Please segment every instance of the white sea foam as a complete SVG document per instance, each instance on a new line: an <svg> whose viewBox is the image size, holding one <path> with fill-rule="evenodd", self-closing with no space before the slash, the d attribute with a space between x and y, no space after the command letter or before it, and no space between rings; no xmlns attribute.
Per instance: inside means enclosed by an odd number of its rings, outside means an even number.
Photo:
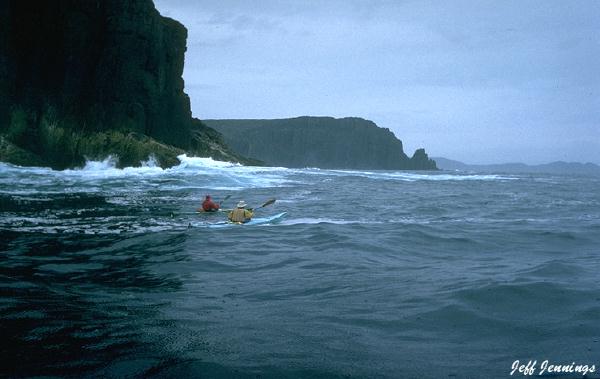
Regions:
<svg viewBox="0 0 600 379"><path fill-rule="evenodd" d="M150 167L152 168L157 167L159 166L155 156L154 155L150 155L147 161L143 162L140 163L142 163L142 167Z"/></svg>
<svg viewBox="0 0 600 379"><path fill-rule="evenodd" d="M396 178L400 179L413 180L451 181L454 180L458 181L471 180L479 180L483 181L496 180L513 180L519 178L513 177L489 174L481 175L473 174L469 175L453 174L417 174L402 172L398 173L386 173L382 174L383 177Z"/></svg>
<svg viewBox="0 0 600 379"><path fill-rule="evenodd" d="M211 158L201 157L188 157L185 153L177 157L181 163L179 166L174 167L174 169L183 168L207 168L220 169L232 167L242 167L242 164L215 160Z"/></svg>
<svg viewBox="0 0 600 379"><path fill-rule="evenodd" d="M21 167L0 162L0 173L7 171L17 170L21 173L27 173L43 175L50 174L68 176L81 176L97 178L105 178L138 175L142 176L173 173L181 173L198 175L217 174L230 175L234 178L253 178L259 175L267 179L282 179L282 177L296 174L326 176L356 176L374 179L389 179L409 181L424 180L438 181L487 180L515 180L519 177L493 174L467 174L459 172L453 173L415 173L403 171L351 170L308 168L299 169L295 168L251 166L244 166L238 163L227 162L205 157L191 157L184 154L178 156L180 164L164 170L158 166L155 158L151 157L145 162L141 162L141 167L128 167L121 169L116 168L116 161L115 157L109 157L102 161L87 161L83 168L60 171L55 171L48 168L32 167Z"/></svg>
<svg viewBox="0 0 600 379"><path fill-rule="evenodd" d="M65 175L83 175L87 178L105 178L139 176L175 175L186 177L206 177L201 183L194 187L219 190L226 189L239 189L259 187L274 187L284 184L286 178L279 173L284 173L288 169L278 167L272 168L246 166L236 163L215 160L211 158L195 157L189 157L185 154L178 156L181 164L167 169L163 169L157 166L155 160L150 160L141 167L128 167L121 169L116 169L114 159L107 159L101 162L87 162L83 169L65 171Z"/></svg>
<svg viewBox="0 0 600 379"><path fill-rule="evenodd" d="M80 169L72 169L61 171L54 171L55 175L60 175L68 177L78 177L88 179L95 179L112 178L138 176L154 176L162 174L165 170L156 165L156 161L152 158L145 162L141 162L142 166L140 167L126 167L121 169L116 167L116 159L112 155L101 161L87 161L84 167Z"/></svg>
<svg viewBox="0 0 600 379"><path fill-rule="evenodd" d="M496 175L494 174L462 174L458 173L454 174L446 174L430 173L432 174L405 172L407 171L378 171L374 170L370 171L354 170L321 170L320 172L316 172L313 174L321 175L328 172L331 174L339 176L353 176L362 177L379 180L396 180L413 182L414 181L459 181L472 180L479 181L502 180L511 180L518 179L517 177Z"/></svg>
<svg viewBox="0 0 600 379"><path fill-rule="evenodd" d="M146 192L150 189L175 189L206 192L241 191L252 188L271 188L290 187L322 181L338 180L348 177L358 177L376 180L407 182L424 181L490 181L519 179L518 177L489 174L482 175L476 174L451 173L362 170L332 170L312 168L297 168L246 166L236 163L226 162L204 157L191 157L184 154L177 157L181 164L165 169L158 167L155 157L151 157L139 167L116 168L116 158L110 157L102 161L88 161L83 168L58 171L49 168L31 167L22 167L0 163L0 193L17 195L44 194L55 194L60 187L62 193L84 192L89 193L105 193L109 191L112 197L126 192L128 197L133 194Z"/></svg>
<svg viewBox="0 0 600 379"><path fill-rule="evenodd" d="M239 164L215 160L211 158L189 157L185 154L178 156L180 164L167 169L163 169L159 167L155 157L150 156L148 160L140 163L141 167L126 167L121 169L116 167L117 159L112 155L101 161L87 160L83 168L70 169L59 171L43 167L22 167L4 163L0 163L0 172L16 171L19 173L32 173L44 175L49 174L63 176L99 176L104 177L155 174L184 171L186 168L221 169L231 167L244 167Z"/></svg>

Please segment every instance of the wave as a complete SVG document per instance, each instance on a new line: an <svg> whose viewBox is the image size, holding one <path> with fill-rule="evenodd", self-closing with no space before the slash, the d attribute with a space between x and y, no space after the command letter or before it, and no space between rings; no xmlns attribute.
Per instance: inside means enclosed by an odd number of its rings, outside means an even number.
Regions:
<svg viewBox="0 0 600 379"><path fill-rule="evenodd" d="M238 163L220 161L205 157L189 157L185 154L177 156L181 164L165 169L159 167L155 158L151 156L147 161L140 162L141 167L130 167L116 168L117 159L113 156L109 156L102 161L87 160L84 167L80 168L61 170L56 170L46 167L24 167L0 162L0 172L4 172L50 174L67 176L85 174L101 174L104 176L121 176L127 174L138 174L159 173L180 172L188 168L193 169L201 168L206 169L222 169L230 167L245 167Z"/></svg>
<svg viewBox="0 0 600 379"><path fill-rule="evenodd" d="M87 161L84 167L80 169L70 169L59 172L65 175L78 175L108 177L118 177L136 175L151 175L177 173L183 173L187 172L196 174L198 169L211 170L220 170L231 167L242 167L240 164L215 160L211 158L197 157L189 157L184 154L178 156L180 163L179 165L164 169L159 166L154 158L150 157L147 161L141 163L141 167L132 167L116 168L116 158L110 156L102 161Z"/></svg>
<svg viewBox="0 0 600 379"><path fill-rule="evenodd" d="M108 184L115 190L115 186L127 187L128 192L137 192L136 188L147 190L146 184L153 183L153 186L181 188L194 188L221 191L225 190L238 191L250 188L284 187L297 182L288 178L289 170L281 167L244 166L240 164L215 160L211 158L189 157L185 154L178 156L180 164L166 169L160 168L152 157L138 167L116 168L116 158L109 157L101 161L87 161L84 167L59 171L43 167L22 167L0 162L0 193L25 195L45 193L64 189L88 191L93 190L89 184ZM164 180L173 180L173 183L165 183ZM103 191L102 187L94 190ZM128 179L132 180L125 184Z"/></svg>
<svg viewBox="0 0 600 379"><path fill-rule="evenodd" d="M0 163L0 174L15 174L21 177L35 176L38 183L40 176L55 178L71 178L85 180L96 180L133 177L149 177L179 175L186 177L195 176L213 177L221 180L221 184L216 189L230 188L235 189L262 187L277 187L300 182L291 178L297 176L310 177L314 176L345 177L362 177L374 180L392 180L412 182L417 181L482 181L515 180L519 177L490 174L440 173L434 172L429 173L398 171L354 170L340 170L332 169L247 166L236 163L221 161L205 157L194 157L183 154L178 157L180 164L166 169L159 167L155 159L151 157L139 167L116 168L116 158L109 157L101 161L87 161L83 168L58 171L42 167L22 167L4 163Z"/></svg>
<svg viewBox="0 0 600 379"><path fill-rule="evenodd" d="M425 174L426 173L414 173L403 171L368 171L346 170L328 170L328 171L339 175L364 177L374 179L412 181L465 181L475 180L479 181L502 180L514 180L519 178L517 177L492 174L468 174L457 172L452 174L444 173L438 173L434 172Z"/></svg>

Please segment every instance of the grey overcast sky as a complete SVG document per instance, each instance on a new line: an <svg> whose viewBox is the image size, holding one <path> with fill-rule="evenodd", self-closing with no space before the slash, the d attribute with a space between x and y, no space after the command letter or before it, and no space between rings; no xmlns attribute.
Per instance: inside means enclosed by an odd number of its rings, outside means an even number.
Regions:
<svg viewBox="0 0 600 379"><path fill-rule="evenodd" d="M600 163L600 1L566 0L375 1L363 0L300 1L244 0L232 1L154 0L161 14L178 20L189 29L184 76L186 92L191 96L193 116L200 118L282 118L306 115L343 117L352 116L363 117L391 130L403 141L406 153L411 155L416 148L424 147L430 156L441 156L470 163L496 163L518 161L535 164L559 160Z"/></svg>

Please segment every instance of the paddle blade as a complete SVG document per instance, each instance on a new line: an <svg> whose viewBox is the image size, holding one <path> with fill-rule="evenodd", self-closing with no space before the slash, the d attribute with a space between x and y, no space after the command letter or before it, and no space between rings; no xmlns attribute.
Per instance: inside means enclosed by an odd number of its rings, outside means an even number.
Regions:
<svg viewBox="0 0 600 379"><path fill-rule="evenodd" d="M232 194L228 195L222 199L219 203L220 206L224 201L225 201L229 199L232 195L230 195Z"/></svg>
<svg viewBox="0 0 600 379"><path fill-rule="evenodd" d="M274 197L273 199L269 199L269 200L259 207L260 208L265 207L272 204L276 202L276 200Z"/></svg>

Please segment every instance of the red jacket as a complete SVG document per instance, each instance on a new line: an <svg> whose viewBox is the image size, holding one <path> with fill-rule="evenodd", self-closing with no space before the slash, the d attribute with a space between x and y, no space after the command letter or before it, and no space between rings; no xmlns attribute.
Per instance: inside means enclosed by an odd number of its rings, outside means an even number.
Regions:
<svg viewBox="0 0 600 379"><path fill-rule="evenodd" d="M220 208L219 204L215 203L210 199L207 199L203 201L202 206L203 210L206 211L215 211L219 209Z"/></svg>

